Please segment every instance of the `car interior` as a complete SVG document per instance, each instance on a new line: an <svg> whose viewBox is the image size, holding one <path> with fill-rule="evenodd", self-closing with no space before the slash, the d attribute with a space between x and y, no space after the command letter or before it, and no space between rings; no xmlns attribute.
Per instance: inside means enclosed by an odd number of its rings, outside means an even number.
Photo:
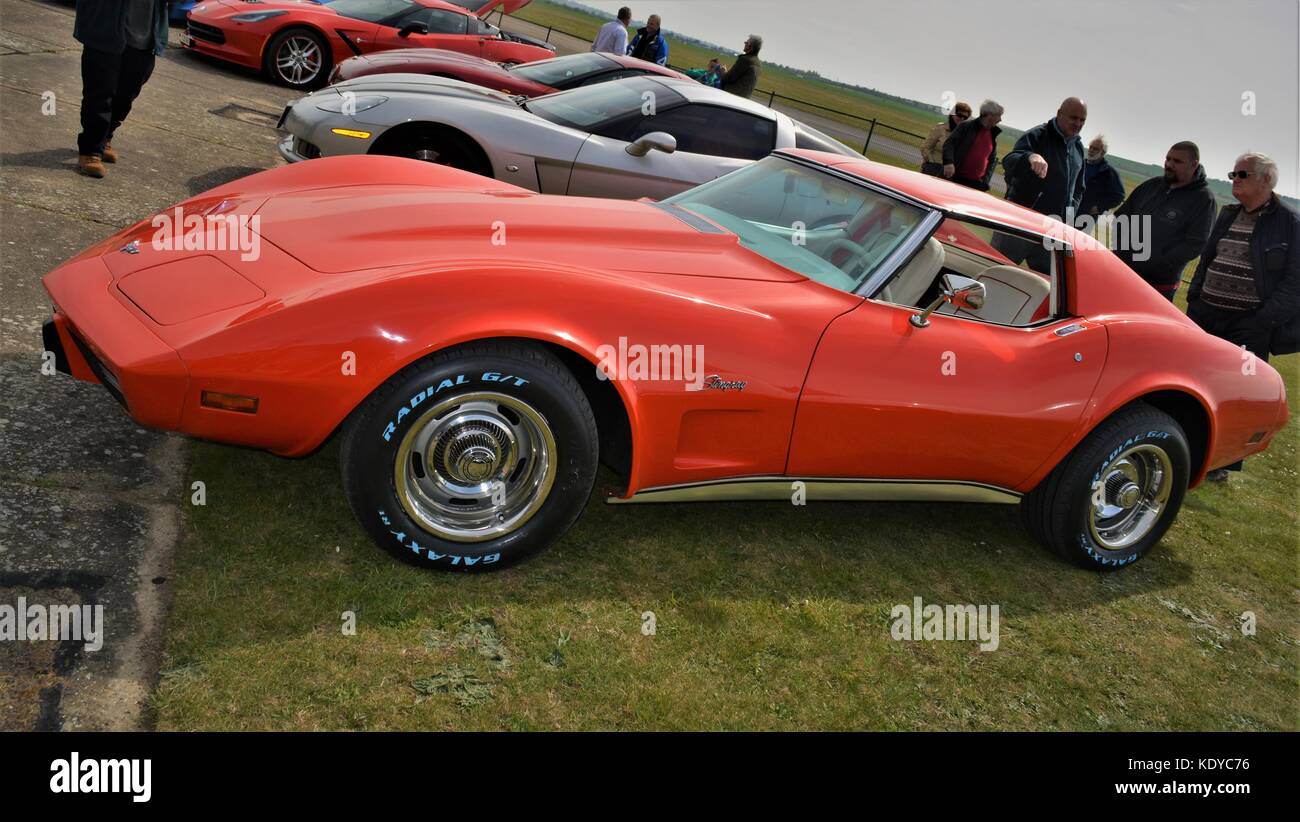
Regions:
<svg viewBox="0 0 1300 822"><path fill-rule="evenodd" d="M1032 270L980 255L952 244L947 244L932 236L903 268L876 295L876 299L895 304L923 308L938 297L941 278L944 274L955 273L978 281L985 286L985 302L979 310L958 309L948 303L940 306L935 313L956 315L1007 326L1025 326L1046 318L1051 285L1049 276Z"/></svg>

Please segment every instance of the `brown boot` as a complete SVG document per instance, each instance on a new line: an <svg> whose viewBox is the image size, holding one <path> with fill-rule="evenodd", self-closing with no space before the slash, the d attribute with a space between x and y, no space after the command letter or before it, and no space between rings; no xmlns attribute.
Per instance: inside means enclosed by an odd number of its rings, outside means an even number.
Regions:
<svg viewBox="0 0 1300 822"><path fill-rule="evenodd" d="M105 169L102 163L100 154L78 156L78 170L84 175L95 178L103 178L105 175Z"/></svg>
<svg viewBox="0 0 1300 822"><path fill-rule="evenodd" d="M116 163L118 160L118 156L115 150L111 146L111 144L106 144L102 154L102 161L108 163Z"/></svg>

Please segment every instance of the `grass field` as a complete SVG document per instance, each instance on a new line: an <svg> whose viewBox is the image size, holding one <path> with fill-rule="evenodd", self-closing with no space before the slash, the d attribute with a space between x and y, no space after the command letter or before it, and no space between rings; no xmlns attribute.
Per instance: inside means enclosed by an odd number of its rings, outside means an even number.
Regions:
<svg viewBox="0 0 1300 822"><path fill-rule="evenodd" d="M1300 603L1297 599L1297 426L1293 423L1231 483L1196 489L1164 543L1135 567L1107 576L1069 568L1028 541L1011 506L822 503L800 508L781 503L608 507L594 498L573 530L539 558L502 573L469 577L435 574L400 565L370 543L353 521L339 487L335 445L299 462L215 444L194 444L191 479L207 483L207 506L190 509L175 567L175 597L162 679L152 705L160 729L724 729L876 728L891 729L1296 729ZM918 595L928 602L1000 605L1000 648L982 653L971 642L903 642L890 639L890 610ZM1300 356L1281 359L1294 417L1300 410ZM1237 624L1245 610L1257 615L1258 634L1244 637ZM347 610L357 617L354 637L340 631ZM655 616L654 636L641 631L647 610Z"/></svg>

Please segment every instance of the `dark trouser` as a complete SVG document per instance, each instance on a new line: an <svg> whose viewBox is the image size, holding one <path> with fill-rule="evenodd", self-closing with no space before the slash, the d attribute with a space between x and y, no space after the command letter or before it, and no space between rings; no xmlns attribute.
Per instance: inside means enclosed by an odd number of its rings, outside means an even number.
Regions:
<svg viewBox="0 0 1300 822"><path fill-rule="evenodd" d="M105 145L111 141L114 131L127 117L134 101L152 73L155 63L155 52L151 49L135 49L127 46L121 55L83 46L81 65L83 88L81 108L81 132L78 137L78 150L81 155L102 154Z"/></svg>
<svg viewBox="0 0 1300 822"><path fill-rule="evenodd" d="M967 178L955 173L951 180L955 183L981 191L987 191L987 187L982 180L978 180Z"/></svg>
<svg viewBox="0 0 1300 822"><path fill-rule="evenodd" d="M1234 311L1221 309L1197 299L1189 302L1188 317L1206 332L1239 346L1243 346L1261 360L1267 363L1272 329L1257 320L1254 311ZM1230 471L1241 471L1242 461L1222 467Z"/></svg>
<svg viewBox="0 0 1300 822"><path fill-rule="evenodd" d="M1050 273L1050 252L1039 242L1024 239L997 231L992 238L991 246L1017 265L1024 262L1033 270L1045 275Z"/></svg>

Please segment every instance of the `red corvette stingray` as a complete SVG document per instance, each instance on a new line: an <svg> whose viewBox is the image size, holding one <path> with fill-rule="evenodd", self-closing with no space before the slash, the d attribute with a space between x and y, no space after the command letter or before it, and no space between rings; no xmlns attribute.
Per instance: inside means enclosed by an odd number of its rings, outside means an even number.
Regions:
<svg viewBox="0 0 1300 822"><path fill-rule="evenodd" d="M506 65L443 49L416 49L412 48L352 57L336 66L330 77L330 84L368 75L394 73L414 73L448 77L509 94L531 97L622 78L650 74L689 80L686 75L664 66L624 55L583 52L517 65Z"/></svg>
<svg viewBox="0 0 1300 822"><path fill-rule="evenodd" d="M213 189L115 235L57 268L43 279L55 307L44 341L60 370L102 385L142 424L293 456L307 454L338 432L343 489L360 523L381 546L415 565L459 571L501 568L554 542L584 510L601 460L622 479L615 503L762 499L809 502L874 499L1019 503L1028 532L1063 557L1091 569L1115 569L1139 559L1166 533L1188 490L1210 470L1263 450L1288 419L1282 379L1270 366L1204 332L1088 236L970 188L866 160L800 150L786 150L659 203L542 195L444 166L384 156L327 158L262 172Z"/></svg>
<svg viewBox="0 0 1300 822"><path fill-rule="evenodd" d="M354 55L413 47L432 47L451 50L496 62L521 63L555 56L553 47L515 35L506 34L480 19L501 6L508 14L527 4L529 0L342 0L325 3L304 0L208 0L191 10L182 44L193 51L261 70L272 80L295 88L314 88L324 83L334 65Z"/></svg>

